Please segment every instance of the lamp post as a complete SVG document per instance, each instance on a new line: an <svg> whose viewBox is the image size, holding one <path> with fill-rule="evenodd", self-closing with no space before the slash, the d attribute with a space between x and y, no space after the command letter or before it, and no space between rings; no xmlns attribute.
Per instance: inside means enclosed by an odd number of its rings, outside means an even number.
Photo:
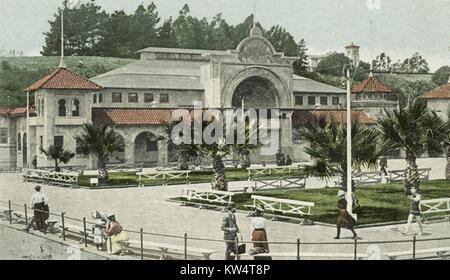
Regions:
<svg viewBox="0 0 450 280"><path fill-rule="evenodd" d="M351 129L352 125L351 120L351 91L350 87L351 85L350 72L350 68L346 68L347 91L347 109L346 113L347 113L346 119L347 127L346 125L347 131L347 169L347 194L346 192L347 198L347 211L353 216L353 211L352 207L353 202L352 195L352 140Z"/></svg>

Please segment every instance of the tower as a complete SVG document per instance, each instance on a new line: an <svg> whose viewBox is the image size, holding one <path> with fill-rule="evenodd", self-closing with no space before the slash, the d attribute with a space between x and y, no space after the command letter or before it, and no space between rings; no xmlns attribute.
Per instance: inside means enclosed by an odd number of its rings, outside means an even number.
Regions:
<svg viewBox="0 0 450 280"><path fill-rule="evenodd" d="M345 47L346 51L346 55L351 59L353 65L356 66L358 65L359 61L359 52L360 46L355 45L353 42L351 44Z"/></svg>

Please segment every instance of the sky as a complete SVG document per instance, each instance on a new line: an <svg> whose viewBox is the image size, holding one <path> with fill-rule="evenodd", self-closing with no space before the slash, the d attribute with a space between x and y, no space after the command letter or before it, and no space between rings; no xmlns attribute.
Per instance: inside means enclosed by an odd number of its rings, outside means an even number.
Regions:
<svg viewBox="0 0 450 280"><path fill-rule="evenodd" d="M419 52L426 58L432 71L444 65L450 65L450 0L278 0L154 0L161 17L166 18L170 16L176 17L179 11L185 3L189 5L193 16L211 18L220 12L229 24L238 24L255 11L257 20L266 28L275 25L281 25L298 40L305 38L310 54L325 54L331 51L343 52L345 46L353 42L361 47L361 60L370 61L371 52L373 57L382 52L386 53L394 60L409 58L415 52ZM43 32L49 31L48 20L52 19L62 0L0 0L0 52L7 52L12 49L23 51L25 55L38 56L44 42ZM140 3L146 5L152 2L151 0L95 0L107 11L122 10L133 12ZM370 20L374 23L371 31Z"/></svg>

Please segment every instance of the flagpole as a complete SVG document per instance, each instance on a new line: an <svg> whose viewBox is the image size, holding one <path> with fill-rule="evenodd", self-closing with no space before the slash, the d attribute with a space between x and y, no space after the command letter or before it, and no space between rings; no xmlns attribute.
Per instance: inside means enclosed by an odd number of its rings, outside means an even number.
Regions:
<svg viewBox="0 0 450 280"><path fill-rule="evenodd" d="M350 70L348 67L346 71L347 85L347 121L346 119L347 125L347 181L347 210L351 215L353 211L352 206L353 201L352 196L352 140L351 129L352 125L351 120L351 103L350 74Z"/></svg>
<svg viewBox="0 0 450 280"><path fill-rule="evenodd" d="M61 68L65 68L66 66L65 62L64 61L64 8L65 7L61 8L61 55L59 67Z"/></svg>

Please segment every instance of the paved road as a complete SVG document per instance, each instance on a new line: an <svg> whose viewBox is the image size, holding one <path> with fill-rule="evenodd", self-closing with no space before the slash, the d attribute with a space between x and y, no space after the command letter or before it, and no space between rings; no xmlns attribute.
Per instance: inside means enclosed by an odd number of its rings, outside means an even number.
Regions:
<svg viewBox="0 0 450 280"><path fill-rule="evenodd" d="M203 210L190 207L182 207L176 203L165 201L180 194L184 186L176 186L101 190L69 189L50 186L44 186L43 191L49 198L51 211L59 213L65 211L67 216L79 218L85 217L89 218L90 212L95 209L105 212L114 212L121 223L128 229L138 229L143 227L146 232L153 232L178 235L182 236L186 231L190 237L221 239L222 235L220 228L222 213L215 211ZM268 221L268 236L271 241L290 241L295 242L298 237L303 242L332 242L335 235L335 228L323 225L305 226L284 222ZM0 200L5 202L9 199L18 204L28 203L35 184L22 182L21 174L0 174ZM372 227L357 230L362 241L387 240L411 240L412 236L402 236L398 230L399 226ZM302 245L303 252L353 252L353 245ZM441 237L450 237L450 222L429 224L425 226L426 235L420 238ZM214 260L222 258L223 244L215 242L195 241L190 241L189 246L217 249L220 253L213 255ZM249 240L250 232L249 227L250 219L244 214L237 213L237 218L245 239ZM379 246L382 252L394 250L411 248L411 243L398 245L388 244ZM182 245L183 241L154 236L146 236L146 240L168 242ZM271 251L296 251L296 245L278 245L272 245ZM430 242L428 244L419 244L417 248L441 245L450 246L450 240L446 241ZM343 230L343 239L339 242L350 242L351 232ZM191 186L197 189L209 189L209 184ZM367 245L360 244L357 250L364 253L367 249ZM68 223L77 223L75 220ZM418 230L413 226L414 231ZM132 238L139 238L132 235Z"/></svg>

